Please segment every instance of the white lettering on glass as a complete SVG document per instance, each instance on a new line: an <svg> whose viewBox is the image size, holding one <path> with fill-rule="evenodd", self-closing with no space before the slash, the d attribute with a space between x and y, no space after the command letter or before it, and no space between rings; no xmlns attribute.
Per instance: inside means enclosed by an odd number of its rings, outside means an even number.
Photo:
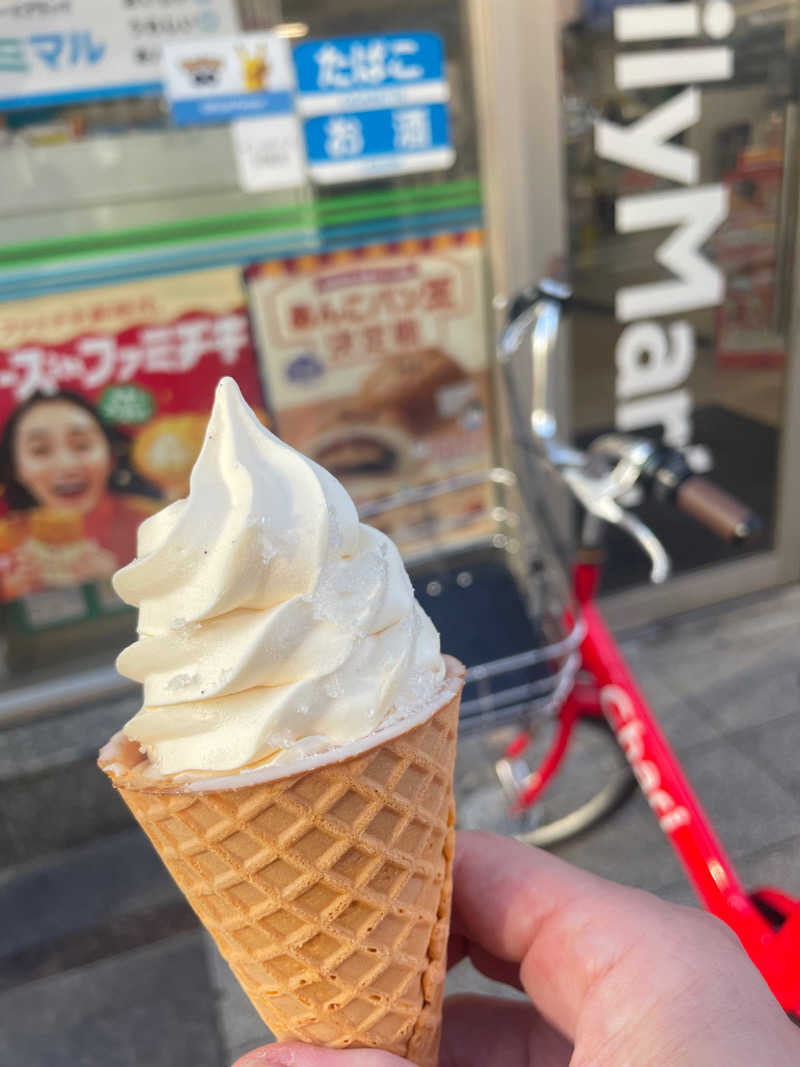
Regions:
<svg viewBox="0 0 800 1067"><path fill-rule="evenodd" d="M724 297L725 279L720 269L701 254L700 249L728 214L729 190L721 185L710 185L694 189L665 191L635 196L620 197L617 203L616 229L623 234L677 224L678 228L655 252L655 261L679 277L678 281L669 280L620 289L616 298L616 318L626 322L646 316L675 314L719 304Z"/></svg>
<svg viewBox="0 0 800 1067"><path fill-rule="evenodd" d="M595 150L604 159L635 168L687 185L697 183L699 174L699 160L696 152L683 146L666 143L672 138L694 125L700 118L700 91L690 86L627 127L601 119L595 125Z"/></svg>
<svg viewBox="0 0 800 1067"><path fill-rule="evenodd" d="M652 320L629 325L621 334L616 345L617 396L624 399L664 389L670 389L685 381L691 371L694 361L694 333L690 324L685 319L670 325L666 331Z"/></svg>
<svg viewBox="0 0 800 1067"><path fill-rule="evenodd" d="M615 83L618 90L641 90L669 86L683 87L627 127L602 118L595 122L594 145L598 157L685 186L617 198L614 227L621 234L633 234L671 226L672 232L656 249L653 260L672 276L618 289L615 300L616 318L626 325L616 344L616 424L620 429L634 431L646 426L662 425L665 442L679 448L690 445L692 398L686 384L694 365L695 333L689 321L659 322L653 320L719 305L725 296L725 279L720 269L705 256L703 249L729 211L728 191L722 184L700 185L698 153L674 140L702 120L702 83L725 81L733 76L733 49L721 45L703 46L701 35L719 42L734 30L736 9L728 0L708 0L704 3L651 3L618 5L613 14L614 37L622 44L686 39L687 47L641 49L618 53L614 60ZM669 825L681 825L681 811L663 814Z"/></svg>

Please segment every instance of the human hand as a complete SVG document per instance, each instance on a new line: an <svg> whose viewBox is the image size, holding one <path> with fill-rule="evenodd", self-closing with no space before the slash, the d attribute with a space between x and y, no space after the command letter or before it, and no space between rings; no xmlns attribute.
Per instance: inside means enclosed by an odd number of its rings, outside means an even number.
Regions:
<svg viewBox="0 0 800 1067"><path fill-rule="evenodd" d="M24 544L13 556L13 560L10 568L2 577L2 591L4 600L13 600L36 591L41 588L43 584L40 567L31 554L24 550Z"/></svg>
<svg viewBox="0 0 800 1067"><path fill-rule="evenodd" d="M96 540L86 541L81 553L74 564L73 571L76 582L90 581L99 579L110 578L120 566L119 562L116 557L111 551L100 546Z"/></svg>
<svg viewBox="0 0 800 1067"><path fill-rule="evenodd" d="M718 920L698 910L672 905L641 891L618 886L570 866L556 858L510 840L487 834L458 834L454 873L453 918L449 950L450 966L467 956L484 975L524 990L532 1002L468 996L449 999L445 1005L440 1064L444 1067L669 1067L753 1066L788 1067L800 1063L800 1034L787 1019L733 933ZM295 1044L272 1044L247 1054L233 1067L408 1067L406 1060L373 1050L336 1051Z"/></svg>

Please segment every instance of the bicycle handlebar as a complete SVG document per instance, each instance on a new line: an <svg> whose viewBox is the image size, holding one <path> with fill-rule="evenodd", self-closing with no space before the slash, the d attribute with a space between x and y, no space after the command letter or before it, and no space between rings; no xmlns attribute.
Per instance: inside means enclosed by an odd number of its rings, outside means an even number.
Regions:
<svg viewBox="0 0 800 1067"><path fill-rule="evenodd" d="M761 529L761 523L757 515L745 504L709 480L694 473L681 452L666 445L649 445L649 455L645 443L639 449L644 449L640 463L641 477L657 498L669 502L704 526L723 540L745 542L755 539ZM622 446L631 460L636 455L636 446L629 442ZM616 439L611 435L608 439L612 448Z"/></svg>
<svg viewBox="0 0 800 1067"><path fill-rule="evenodd" d="M677 489L675 495L676 506L721 538L728 541L748 542L755 539L761 530L761 522L754 512L741 502L708 480L698 475L691 475Z"/></svg>
<svg viewBox="0 0 800 1067"><path fill-rule="evenodd" d="M619 504L631 487L642 483L656 499L673 505L725 540L744 542L753 539L760 530L760 521L748 507L705 479L694 474L681 451L662 443L618 433L605 434L593 441L586 454L560 441L553 406L552 364L556 351L561 317L572 296L567 285L547 279L521 292L511 303L509 320L498 344L498 356L507 376L511 415L521 441L527 438L552 469L556 470L588 514L626 530L651 558L651 578L661 582L669 572L669 560L659 541L649 528ZM534 393L527 421L521 416L512 368L521 358L528 360ZM593 457L606 461L605 467L593 463Z"/></svg>

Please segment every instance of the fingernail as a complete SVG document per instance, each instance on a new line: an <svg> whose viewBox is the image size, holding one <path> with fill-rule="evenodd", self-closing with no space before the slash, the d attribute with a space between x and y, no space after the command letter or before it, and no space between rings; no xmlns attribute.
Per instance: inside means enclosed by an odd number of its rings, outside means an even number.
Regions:
<svg viewBox="0 0 800 1067"><path fill-rule="evenodd" d="M275 1067L296 1067L296 1058L293 1050L284 1046L276 1045L269 1045L250 1052L235 1062L234 1067L267 1067L271 1065Z"/></svg>

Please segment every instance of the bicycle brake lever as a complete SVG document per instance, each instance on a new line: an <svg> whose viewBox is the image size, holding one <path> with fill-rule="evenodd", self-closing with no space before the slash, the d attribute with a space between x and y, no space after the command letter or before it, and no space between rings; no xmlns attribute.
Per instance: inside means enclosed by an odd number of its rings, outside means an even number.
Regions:
<svg viewBox="0 0 800 1067"><path fill-rule="evenodd" d="M576 468L567 468L562 471L562 476L573 493L585 509L596 517L625 531L636 541L649 558L651 563L650 580L655 584L662 584L671 574L671 561L661 543L651 529L635 516L621 507L612 494L615 481L609 478L591 478Z"/></svg>

